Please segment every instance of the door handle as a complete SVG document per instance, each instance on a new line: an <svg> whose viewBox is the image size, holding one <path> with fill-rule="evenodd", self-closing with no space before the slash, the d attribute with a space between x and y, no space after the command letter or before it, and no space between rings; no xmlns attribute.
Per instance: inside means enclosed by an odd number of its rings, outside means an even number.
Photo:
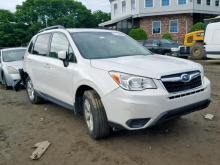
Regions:
<svg viewBox="0 0 220 165"><path fill-rule="evenodd" d="M31 63L32 61L32 60L28 58L28 60L27 61Z"/></svg>
<svg viewBox="0 0 220 165"><path fill-rule="evenodd" d="M47 68L51 68L50 67L49 63L45 63L45 67Z"/></svg>

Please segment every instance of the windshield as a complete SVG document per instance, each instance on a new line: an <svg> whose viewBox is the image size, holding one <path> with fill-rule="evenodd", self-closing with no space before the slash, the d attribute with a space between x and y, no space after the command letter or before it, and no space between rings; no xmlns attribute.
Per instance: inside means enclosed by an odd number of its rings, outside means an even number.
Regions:
<svg viewBox="0 0 220 165"><path fill-rule="evenodd" d="M162 44L177 44L176 41L175 41L168 39L161 39L160 42L161 40Z"/></svg>
<svg viewBox="0 0 220 165"><path fill-rule="evenodd" d="M151 55L151 53L144 47L126 35L122 33L118 32L80 32L78 33L72 33L72 37L78 48L83 57L87 59L94 59L111 58L115 58L124 56L145 55Z"/></svg>
<svg viewBox="0 0 220 165"><path fill-rule="evenodd" d="M15 49L13 50L3 51L2 58L3 56L3 61L5 62L20 61L22 60L22 58L25 54L26 49Z"/></svg>

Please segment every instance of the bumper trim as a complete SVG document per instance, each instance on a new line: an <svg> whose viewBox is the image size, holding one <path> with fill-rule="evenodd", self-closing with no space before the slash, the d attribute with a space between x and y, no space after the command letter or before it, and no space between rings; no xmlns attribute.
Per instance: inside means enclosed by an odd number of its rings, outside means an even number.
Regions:
<svg viewBox="0 0 220 165"><path fill-rule="evenodd" d="M192 104L179 108L167 111L160 114L157 118L157 119L153 120L155 121L151 123L149 127L160 124L167 121L183 116L191 113L197 111L202 110L208 107L211 101L210 99L208 99Z"/></svg>

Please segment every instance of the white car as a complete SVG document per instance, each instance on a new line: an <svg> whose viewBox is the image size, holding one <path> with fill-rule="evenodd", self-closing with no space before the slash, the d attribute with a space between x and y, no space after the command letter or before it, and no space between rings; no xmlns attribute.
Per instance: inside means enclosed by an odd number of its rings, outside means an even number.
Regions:
<svg viewBox="0 0 220 165"><path fill-rule="evenodd" d="M117 31L93 29L66 29L60 26L57 26L44 29L37 34L31 41L24 58L24 69L20 71L21 76L27 87L27 92L30 102L35 104L42 102L44 98L62 106L72 110L77 114L84 114L85 119L90 136L95 139L104 137L109 135L110 129L118 130L123 129L132 130L143 129L192 112L206 108L210 102L210 81L205 77L203 68L200 64L187 60L153 54L134 40L123 33Z"/></svg>
<svg viewBox="0 0 220 165"><path fill-rule="evenodd" d="M208 24L208 25L206 29L204 43L205 43L204 45L204 49L206 53L208 58L220 59L220 22L216 22L218 23L214 23Z"/></svg>
<svg viewBox="0 0 220 165"><path fill-rule="evenodd" d="M4 87L7 91L13 84L15 82L20 79L18 69L22 69L23 65L22 62L22 58L25 54L26 48L19 47L17 48L7 48L0 50L0 81L4 86Z"/></svg>

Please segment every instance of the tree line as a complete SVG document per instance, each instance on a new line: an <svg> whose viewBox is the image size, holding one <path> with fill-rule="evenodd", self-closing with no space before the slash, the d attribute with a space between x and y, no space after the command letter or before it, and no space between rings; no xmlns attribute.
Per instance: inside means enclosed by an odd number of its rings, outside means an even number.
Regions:
<svg viewBox="0 0 220 165"><path fill-rule="evenodd" d="M41 29L47 26L62 25L67 28L91 28L98 27L98 23L104 22L110 20L110 13L105 13L100 10L93 12L85 7L82 3L74 0L27 0L22 3L22 5L16 5L16 11L17 12L13 13L7 10L0 9L0 47L4 47L25 46L36 33Z"/></svg>

